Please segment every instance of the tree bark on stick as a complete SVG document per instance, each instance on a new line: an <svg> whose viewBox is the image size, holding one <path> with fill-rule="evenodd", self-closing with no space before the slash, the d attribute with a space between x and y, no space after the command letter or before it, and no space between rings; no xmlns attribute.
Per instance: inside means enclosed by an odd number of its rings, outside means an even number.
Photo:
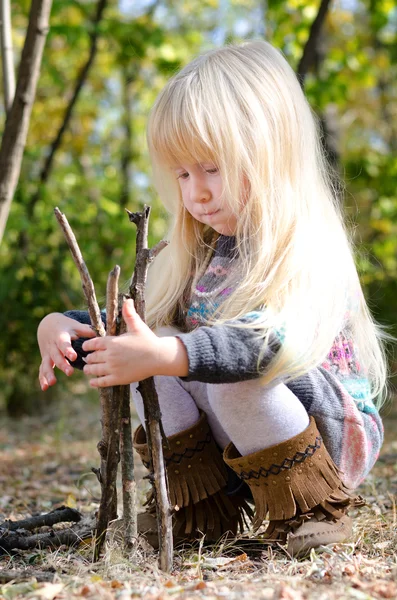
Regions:
<svg viewBox="0 0 397 600"><path fill-rule="evenodd" d="M12 105L15 94L15 76L13 56L12 34L10 0L0 0L0 30L1 50L2 60L3 78L4 104L6 113L8 113Z"/></svg>
<svg viewBox="0 0 397 600"><path fill-rule="evenodd" d="M117 518L117 471L120 458L120 429L121 411L124 395L124 386L112 386L109 401L102 409L102 427L103 437L101 441L101 458L103 455L103 471L101 466L101 479L102 491L97 522L97 530L95 542L94 559L98 560L104 543L107 529L109 522ZM118 286L120 271L120 267L116 265L109 275L107 287L107 300L106 305L107 313L107 335L116 335L120 333L119 317Z"/></svg>
<svg viewBox="0 0 397 600"><path fill-rule="evenodd" d="M142 396L145 412L146 432L153 474L159 534L159 548L160 568L166 572L170 572L172 567L173 546L171 510L167 490L167 477L164 463L162 439L161 414L153 376L140 382L138 388ZM167 243L161 242L151 250L148 247L148 226L150 211L150 207L145 206L143 211L134 213L127 211L131 222L137 226L136 261L134 273L130 289L130 295L134 299L136 310L141 319L145 322L145 298L144 294L148 268L150 263Z"/></svg>
<svg viewBox="0 0 397 600"><path fill-rule="evenodd" d="M31 112L35 96L45 42L49 26L49 17L52 4L52 0L32 0L28 27L20 64L15 95L11 108L8 114L0 148L0 244L2 239L7 221L11 204L19 177L24 149L28 130Z"/></svg>
<svg viewBox="0 0 397 600"><path fill-rule="evenodd" d="M62 506L48 513L16 521L6 520L0 524L0 530L2 529L8 531L26 530L30 531L43 526L52 526L55 524L63 522L78 522L81 520L82 516L77 510L66 506Z"/></svg>
<svg viewBox="0 0 397 600"><path fill-rule="evenodd" d="M138 534L137 529L136 490L136 484L134 472L134 461L132 439L131 414L130 405L130 386L123 386L124 392L121 413L120 436L120 449L121 461L122 483L124 535L124 544L127 549L131 549L133 546Z"/></svg>

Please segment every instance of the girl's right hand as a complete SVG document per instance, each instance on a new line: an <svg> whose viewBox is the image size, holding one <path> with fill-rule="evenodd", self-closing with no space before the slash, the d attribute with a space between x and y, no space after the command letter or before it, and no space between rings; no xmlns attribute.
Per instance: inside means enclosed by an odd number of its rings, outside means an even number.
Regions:
<svg viewBox="0 0 397 600"><path fill-rule="evenodd" d="M38 342L42 359L39 371L39 380L42 391L46 391L51 386L55 385L57 380L54 373L55 366L69 376L73 374L74 370L66 359L67 358L72 362L77 359L77 354L72 346L71 341L82 337L87 338L97 337L90 325L83 324L60 313L51 313L40 322L37 333Z"/></svg>

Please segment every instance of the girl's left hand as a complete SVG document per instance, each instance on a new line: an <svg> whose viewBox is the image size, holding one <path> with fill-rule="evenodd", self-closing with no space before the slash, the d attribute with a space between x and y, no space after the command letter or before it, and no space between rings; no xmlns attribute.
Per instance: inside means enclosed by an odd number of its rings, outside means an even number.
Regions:
<svg viewBox="0 0 397 600"><path fill-rule="evenodd" d="M87 364L84 368L84 374L96 376L90 380L90 385L97 388L119 385L124 385L144 379L157 374L161 371L161 361L162 355L160 338L153 333L137 314L132 300L127 300L123 306L123 315L127 328L127 333L116 337L110 336L98 337L85 341L82 349L91 353L85 359Z"/></svg>

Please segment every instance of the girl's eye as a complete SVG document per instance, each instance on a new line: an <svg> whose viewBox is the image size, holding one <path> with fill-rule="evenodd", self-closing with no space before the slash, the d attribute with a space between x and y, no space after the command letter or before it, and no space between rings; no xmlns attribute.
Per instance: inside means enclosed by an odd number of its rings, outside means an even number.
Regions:
<svg viewBox="0 0 397 600"><path fill-rule="evenodd" d="M207 173L212 174L218 173L218 168L214 167L215 168L207 169L206 171Z"/></svg>
<svg viewBox="0 0 397 600"><path fill-rule="evenodd" d="M182 173L181 172L178 176L177 174L177 179L188 179L186 178L190 175L186 172Z"/></svg>

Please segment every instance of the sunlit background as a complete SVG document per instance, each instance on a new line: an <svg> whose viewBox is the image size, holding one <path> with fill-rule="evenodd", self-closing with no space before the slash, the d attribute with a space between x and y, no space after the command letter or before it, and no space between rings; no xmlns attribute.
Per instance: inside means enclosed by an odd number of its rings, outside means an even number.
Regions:
<svg viewBox="0 0 397 600"><path fill-rule="evenodd" d="M98 42L94 60L82 85L61 142L55 153L51 150L77 88L92 45L96 3L90 0L55 0L51 15L51 28L48 35L19 185L0 250L0 409L14 415L35 410L62 394L74 392L65 376L59 375L60 385L43 395L36 380L40 359L35 337L38 323L45 313L85 307L78 275L52 211L57 205L66 215L74 229L100 298L104 295L108 272L117 263L122 267L122 281L127 281L133 269L135 233L123 209L137 210L145 203L152 205L150 232L152 244L166 233L166 218L152 190L145 138L145 126L150 106L168 78L200 51L235 41L264 38L281 49L294 69L302 73L304 51L321 3L308 0L259 1L243 0L138 1L134 0L108 1L98 26ZM357 261L370 305L380 322L397 335L397 221L397 110L396 106L397 86L397 10L392 0L347 0L330 2L303 78L306 95L322 123L325 144L330 160L338 169L346 187L343 200L359 251ZM29 0L12 1L12 21L16 68L24 40L30 4ZM4 125L5 116L3 104L0 109L0 132ZM51 156L50 168L45 172L45 160Z"/></svg>

